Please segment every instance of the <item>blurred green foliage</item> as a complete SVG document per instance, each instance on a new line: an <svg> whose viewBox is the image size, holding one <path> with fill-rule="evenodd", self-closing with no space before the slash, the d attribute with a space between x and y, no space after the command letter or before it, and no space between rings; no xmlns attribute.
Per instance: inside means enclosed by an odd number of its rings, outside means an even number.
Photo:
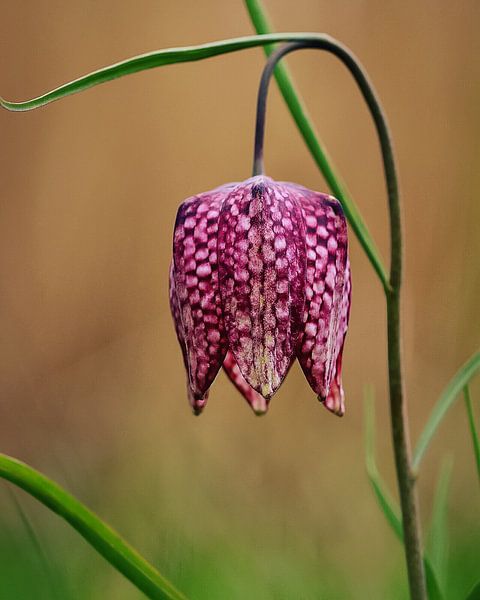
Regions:
<svg viewBox="0 0 480 600"><path fill-rule="evenodd" d="M370 600L377 599L406 600L407 594L403 561L400 556L394 569L389 572L384 570L372 571L372 585L363 590L354 575L350 578L328 558L328 549L318 548L318 557L308 550L309 544L295 548L275 545L275 533L265 531L268 543L249 548L240 533L237 539L229 539L228 535L217 532L208 539L186 539L179 524L170 524L169 543L153 557L154 564L192 600L292 600ZM49 563L49 573L47 573L35 547L19 516L11 509L7 495L3 493L1 499L7 510L1 511L0 528L0 598L7 600L56 600L90 600L103 599L128 600L140 599L144 596L92 551L86 543L64 525L45 531L43 521L39 536ZM444 576L448 600L464 600L478 577L478 557L480 553L480 526L462 531L452 529L448 566ZM392 534L391 541L391 553L397 553L399 543ZM31 501L22 495L22 505L29 506ZM365 539L365 552L368 552L369 540ZM55 582L54 591L51 582L52 575ZM124 515L126 520L136 515Z"/></svg>

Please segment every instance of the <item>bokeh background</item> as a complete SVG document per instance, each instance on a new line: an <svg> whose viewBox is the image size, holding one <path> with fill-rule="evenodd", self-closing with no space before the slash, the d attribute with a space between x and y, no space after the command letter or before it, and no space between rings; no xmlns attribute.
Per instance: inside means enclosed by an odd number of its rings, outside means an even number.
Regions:
<svg viewBox="0 0 480 600"><path fill-rule="evenodd" d="M345 355L346 417L338 420L318 404L299 369L295 367L273 401L267 418L256 418L222 373L214 384L207 409L199 419L191 415L185 395L183 364L168 310L167 281L173 223L178 204L189 195L250 176L256 89L264 58L259 48L198 63L174 66L130 76L27 114L0 113L0 450L32 463L79 496L172 578L193 599L406 599L403 551L380 513L366 478L363 454L363 389L369 383L376 388L378 462L383 474L395 492L386 390L386 336L383 291L352 234L353 305ZM372 76L389 116L399 161L406 231L406 263L404 300L405 364L412 435L415 441L439 393L456 370L479 345L480 171L480 4L475 0L418 2L269 0L266 5L278 31L327 31L354 49ZM249 34L253 31L242 1L154 1L0 1L0 94L13 101L30 98L93 69L145 51ZM61 521L19 491L15 496L36 532L45 560L34 546L7 484L0 484L0 599L134 599L141 595ZM388 256L387 214L379 151L369 116L350 77L334 58L307 50L287 59L324 141L360 207L384 256ZM454 462L448 517L450 536L449 598L463 598L480 571L479 493L464 407L459 402L442 426L424 462L419 484L423 525L427 528L441 461L450 456ZM326 187L273 85L268 112L266 164L269 175L324 191ZM476 401L480 393L478 380L471 388Z"/></svg>

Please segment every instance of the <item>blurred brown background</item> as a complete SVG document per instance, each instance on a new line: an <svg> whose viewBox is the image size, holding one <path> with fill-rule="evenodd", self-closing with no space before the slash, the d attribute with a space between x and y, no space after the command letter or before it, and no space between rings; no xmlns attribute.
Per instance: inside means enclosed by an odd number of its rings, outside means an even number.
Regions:
<svg viewBox="0 0 480 600"><path fill-rule="evenodd" d="M378 511L366 478L363 457L363 387L370 382L376 386L379 463L388 481L394 486L386 397L385 310L381 287L352 234L353 304L345 357L346 418L334 418L317 403L298 367L294 369L274 399L267 418L256 419L222 373L215 382L206 411L200 419L191 416L185 395L183 366L168 308L167 279L173 223L178 204L187 196L250 175L256 89L263 61L262 50L256 49L197 63L173 66L130 76L23 115L0 112L0 449L28 461L73 490L147 554L159 545L166 552L179 545L202 566L201 544L214 540L244 547L271 575L299 553L327 579L330 571L354 578L347 592L356 598L383 598L376 574L402 563L401 550ZM479 345L480 169L480 4L475 0L418 2L271 0L265 3L278 31L325 31L355 50L373 78L389 117L399 161L406 231L406 265L404 299L405 364L413 439L417 437L440 391L454 372ZM10 100L27 99L92 70L140 52L249 34L253 31L242 1L34 2L0 1L0 94ZM385 257L388 253L386 201L378 148L370 118L350 77L334 58L307 50L287 59L325 144L356 199ZM450 412L425 460L419 486L426 523L440 462L447 453L455 457L449 520L467 536L478 516L478 492L463 406ZM275 87L271 86L265 163L270 176L322 190L326 188ZM61 559L62 543L73 555L84 552L100 569L98 598L137 598L131 588L53 517L44 536L56 535L50 551ZM49 517L39 508L38 527ZM474 397L480 393L478 381L472 388Z"/></svg>

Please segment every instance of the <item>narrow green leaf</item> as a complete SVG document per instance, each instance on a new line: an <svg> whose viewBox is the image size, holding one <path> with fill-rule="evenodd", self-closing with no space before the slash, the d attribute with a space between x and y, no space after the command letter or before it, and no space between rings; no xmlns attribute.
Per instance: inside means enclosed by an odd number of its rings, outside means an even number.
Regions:
<svg viewBox="0 0 480 600"><path fill-rule="evenodd" d="M46 105L50 103L93 87L127 75L158 67L174 64L201 60L274 42L325 39L329 37L321 34L309 33L284 33L268 36L248 36L219 41L200 45L163 49L135 56L125 60L97 70L58 87L42 95L27 101L13 102L0 98L0 106L11 111L29 111Z"/></svg>
<svg viewBox="0 0 480 600"><path fill-rule="evenodd" d="M427 590L429 600L443 600L444 598L443 592L441 590L436 573L430 561L426 555L423 561L425 571Z"/></svg>
<svg viewBox="0 0 480 600"><path fill-rule="evenodd" d="M433 409L425 427L420 436L415 449L413 457L413 470L418 471L421 461L432 439L449 408L453 405L457 397L465 386L480 368L480 351L478 351L460 368L444 390Z"/></svg>
<svg viewBox="0 0 480 600"><path fill-rule="evenodd" d="M376 464L375 453L375 417L373 395L373 390L370 386L365 392L365 440L366 464L367 474L380 507L388 523L389 523L397 537L403 545L403 530L400 509L392 497L380 475ZM428 556L425 553L423 560L425 571L428 595L430 600L443 600L443 596L434 567Z"/></svg>
<svg viewBox="0 0 480 600"><path fill-rule="evenodd" d="M135 550L122 539L120 535L106 524L97 516L74 497L50 479L26 464L4 454L0 453L0 476L23 489L65 520L83 536L105 559L151 599L168 600L185 600L184 596Z"/></svg>
<svg viewBox="0 0 480 600"><path fill-rule="evenodd" d="M431 523L428 537L427 546L429 556L442 585L444 588L446 583L445 578L447 571L448 547L448 530L447 523L448 493L453 465L453 461L452 457L447 457L442 464L435 494L433 506Z"/></svg>
<svg viewBox="0 0 480 600"><path fill-rule="evenodd" d="M250 36L200 45L161 50L137 56L98 70L72 81L33 99L22 102L11 102L0 98L0 106L11 111L26 111L35 109L60 99L112 80L131 74L145 70L176 63L196 61L232 52L279 42L306 40L321 40L338 46L338 43L327 35L311 33L282 33L277 34ZM343 185L335 174L325 153L318 141L317 135L309 118L291 83L287 78L284 83L284 94L293 116L315 160L324 174L331 189L342 203L346 216L380 279L386 291L390 289L388 277L377 248L356 206ZM281 69L282 65L276 68Z"/></svg>
<svg viewBox="0 0 480 600"><path fill-rule="evenodd" d="M347 218L359 241L384 287L388 291L389 287L388 277L378 249L358 208L321 140L318 132L309 115L303 100L286 65L283 61L275 68L275 78L280 91L299 130L314 160L324 177L333 194L341 201ZM273 33L273 28L261 0L244 0L256 33L262 35ZM269 56L275 49L274 45L269 44L264 47L265 54Z"/></svg>
<svg viewBox="0 0 480 600"><path fill-rule="evenodd" d="M464 396L471 435L476 463L477 470L477 474L480 482L480 442L475 422L475 417L473 407L470 396L469 386L467 384L464 388Z"/></svg>
<svg viewBox="0 0 480 600"><path fill-rule="evenodd" d="M375 434L373 394L372 390L370 389L366 398L365 407L365 436L366 466L367 474L380 507L383 513L399 540L403 542L403 532L399 507L395 503L379 473L376 463L375 456Z"/></svg>

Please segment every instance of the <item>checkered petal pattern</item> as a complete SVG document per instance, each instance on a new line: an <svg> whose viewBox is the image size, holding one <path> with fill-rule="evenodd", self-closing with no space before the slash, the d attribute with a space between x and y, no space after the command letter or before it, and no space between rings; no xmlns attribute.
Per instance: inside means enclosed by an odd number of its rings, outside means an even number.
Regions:
<svg viewBox="0 0 480 600"><path fill-rule="evenodd" d="M312 191L295 184L275 181L263 175L238 183L228 184L186 200L179 208L175 225L170 283L170 306L188 377L188 395L194 412L200 413L206 402L209 389L221 366L257 415L266 412L270 399L281 385L293 362L297 358L312 389L329 410L340 416L344 411L344 396L341 379L342 352L348 325L351 289L346 220L339 202L331 196Z"/></svg>

